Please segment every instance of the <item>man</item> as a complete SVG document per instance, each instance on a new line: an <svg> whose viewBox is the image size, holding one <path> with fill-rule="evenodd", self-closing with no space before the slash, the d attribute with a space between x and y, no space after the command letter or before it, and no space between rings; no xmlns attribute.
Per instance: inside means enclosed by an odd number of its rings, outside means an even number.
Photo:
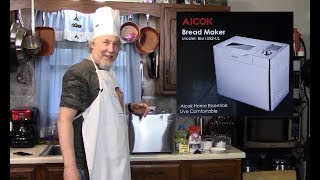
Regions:
<svg viewBox="0 0 320 180"><path fill-rule="evenodd" d="M118 10L114 10L109 7L103 7L96 10L93 17L94 33L92 40L88 45L90 54L89 57L74 65L66 72L63 78L62 91L60 105L60 111L58 119L58 136L64 162L64 180L131 180L130 170L128 132L125 112L128 112L143 116L147 115L149 108L147 104L142 102L129 103L128 105L124 106L122 93L117 82L112 66L117 57L120 50L120 37L119 33L120 25L120 16Z"/></svg>

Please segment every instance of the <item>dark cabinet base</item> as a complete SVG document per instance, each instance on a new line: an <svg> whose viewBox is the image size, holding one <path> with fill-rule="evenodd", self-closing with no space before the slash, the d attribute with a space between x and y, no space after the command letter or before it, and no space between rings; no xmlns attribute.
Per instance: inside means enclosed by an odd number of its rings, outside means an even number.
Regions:
<svg viewBox="0 0 320 180"><path fill-rule="evenodd" d="M132 180L204 180L213 179L217 180L221 179L226 180L241 180L241 159L225 159L221 160L193 160L171 161L135 161L131 162L131 174ZM26 164L10 165L10 180L63 180L63 166L62 162L57 164Z"/></svg>

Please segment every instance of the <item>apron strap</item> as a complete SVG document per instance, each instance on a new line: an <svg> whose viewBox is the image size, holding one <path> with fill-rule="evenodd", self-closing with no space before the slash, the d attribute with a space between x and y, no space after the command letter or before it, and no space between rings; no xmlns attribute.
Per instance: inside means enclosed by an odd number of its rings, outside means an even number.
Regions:
<svg viewBox="0 0 320 180"><path fill-rule="evenodd" d="M95 66L96 72L98 76L99 84L99 88L101 92L102 90L102 88L100 76L98 70L98 69L91 54L90 53L90 58L94 65Z"/></svg>
<svg viewBox="0 0 320 180"><path fill-rule="evenodd" d="M99 93L102 92L103 89L102 88L100 77L100 75L98 71L98 69L96 65L92 56L93 55L90 55L90 59L93 63L95 67L98 78L99 84ZM76 116L75 116L73 120L74 120L80 117L85 111L82 112Z"/></svg>
<svg viewBox="0 0 320 180"><path fill-rule="evenodd" d="M76 116L75 116L73 120L74 120L80 117L84 112L85 111L82 112Z"/></svg>

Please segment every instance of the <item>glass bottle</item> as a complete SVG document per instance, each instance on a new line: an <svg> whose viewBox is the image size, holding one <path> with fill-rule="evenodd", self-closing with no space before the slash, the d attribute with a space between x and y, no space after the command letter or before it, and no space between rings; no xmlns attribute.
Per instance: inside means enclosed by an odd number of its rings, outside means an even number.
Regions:
<svg viewBox="0 0 320 180"><path fill-rule="evenodd" d="M188 145L188 131L186 129L184 124L180 124L177 130L176 129L175 138L175 148L177 153L179 152L179 148L180 144L187 145Z"/></svg>
<svg viewBox="0 0 320 180"><path fill-rule="evenodd" d="M47 131L45 137L47 145L48 144L56 144L58 140L57 130L57 126L56 122L51 122L51 124L47 127Z"/></svg>

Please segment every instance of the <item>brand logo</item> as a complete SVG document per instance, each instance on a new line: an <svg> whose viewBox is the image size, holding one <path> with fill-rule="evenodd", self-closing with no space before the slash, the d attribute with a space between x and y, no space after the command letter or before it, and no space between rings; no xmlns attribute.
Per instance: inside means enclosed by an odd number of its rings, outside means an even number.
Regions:
<svg viewBox="0 0 320 180"><path fill-rule="evenodd" d="M187 26L194 25L202 25L200 26L209 25L213 25L213 18L185 18L182 24L183 25L189 25Z"/></svg>

